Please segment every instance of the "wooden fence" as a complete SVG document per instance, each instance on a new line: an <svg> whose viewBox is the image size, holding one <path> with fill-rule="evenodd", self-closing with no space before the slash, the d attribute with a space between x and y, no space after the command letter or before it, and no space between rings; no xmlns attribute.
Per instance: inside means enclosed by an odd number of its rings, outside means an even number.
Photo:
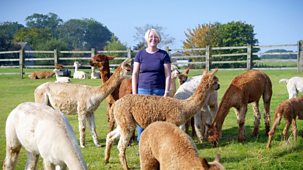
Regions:
<svg viewBox="0 0 303 170"><path fill-rule="evenodd" d="M250 69L254 68L261 69L296 69L299 71L303 71L303 41L298 41L297 44L267 45L268 46L251 46L251 45L236 47L212 47L208 46L205 48L181 49L166 49L170 54L173 64L186 67L190 65L196 68L205 68L210 69L216 67L222 69ZM54 68L54 65L64 62L64 67L69 68L73 68L72 62L76 60L82 60L82 67L89 68L89 61L91 57L99 53L108 54L115 54L120 57L115 57L115 60L122 60L111 63L111 67L116 67L119 63L126 58L133 58L138 51L134 50L112 51L96 51L94 48L89 51L57 51L56 49L52 51L30 51L21 49L17 51L4 51L0 52L0 68L19 68L21 77L23 78L25 68ZM296 58L292 59L260 59L259 57L266 54L267 55L296 55ZM278 52L273 53L256 52L259 51L264 51L264 49L283 49L286 48L290 48L295 49L284 52ZM39 61L49 61L50 65L43 64L39 65L34 63ZM17 57L8 58L1 57L4 55L12 55L13 53ZM16 62L19 64L7 64ZM44 57L38 57L42 55ZM79 55L76 58L75 55Z"/></svg>

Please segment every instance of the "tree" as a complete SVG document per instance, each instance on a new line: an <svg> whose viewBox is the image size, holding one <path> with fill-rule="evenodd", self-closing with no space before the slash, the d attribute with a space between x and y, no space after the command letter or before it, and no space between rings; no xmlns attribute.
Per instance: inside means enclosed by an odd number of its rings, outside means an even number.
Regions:
<svg viewBox="0 0 303 170"><path fill-rule="evenodd" d="M4 22L0 24L0 51L3 51L12 49L14 47L13 40L14 34L19 30L25 27L21 24L16 23L18 22Z"/></svg>
<svg viewBox="0 0 303 170"><path fill-rule="evenodd" d="M57 37L58 36L57 31L58 27L63 23L63 20L59 18L57 14L51 13L50 13L47 15L40 14L36 13L32 14L34 15L29 16L25 19L27 27L30 28L40 28L49 29L52 34L53 37Z"/></svg>
<svg viewBox="0 0 303 170"><path fill-rule="evenodd" d="M104 48L104 50L108 51L119 50L127 50L127 47L118 40L118 38L113 35L112 34L111 40L107 42L107 44ZM116 53L112 53L110 55L114 56L118 56L120 55L121 57L121 54Z"/></svg>
<svg viewBox="0 0 303 170"><path fill-rule="evenodd" d="M60 34L60 38L61 38L68 43L68 48L70 49L74 49L87 50L91 48L94 48L98 50L102 50L106 44L107 41L110 41L111 37L113 33L108 30L107 27L104 26L100 23L92 19L82 19L84 20L76 19L71 19L63 24L60 28L59 30Z"/></svg>
<svg viewBox="0 0 303 170"><path fill-rule="evenodd" d="M160 41L159 46L160 48L167 47L170 45L172 45L174 41L174 38L170 37L169 35L165 33L165 29L162 27L157 25L153 25L147 24L141 27L135 27L136 31L135 35L134 36L135 41L139 42L137 43L138 45L143 44L145 44L146 47L146 42L144 38L144 36L147 30L151 28L152 28L156 29L159 34L160 34L161 38L161 43Z"/></svg>

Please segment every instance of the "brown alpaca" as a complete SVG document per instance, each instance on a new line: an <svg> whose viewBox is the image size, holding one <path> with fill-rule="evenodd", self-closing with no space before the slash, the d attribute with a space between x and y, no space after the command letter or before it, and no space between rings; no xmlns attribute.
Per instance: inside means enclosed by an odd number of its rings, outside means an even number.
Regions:
<svg viewBox="0 0 303 170"><path fill-rule="evenodd" d="M253 135L254 136L258 135L259 131L259 126L261 117L259 109L259 101L262 95L263 96L263 100L265 112L264 117L265 122L266 136L270 128L270 104L272 93L272 84L270 78L264 73L260 71L256 70L250 70L234 78L222 98L219 108L213 121L208 130L208 140L216 146L218 142L221 135L222 126L225 118L229 112L230 108L234 107L237 115L237 120L239 125L238 140L243 142L245 139L244 124L245 126L245 116L247 111L247 107L248 103L252 103L255 117Z"/></svg>
<svg viewBox="0 0 303 170"><path fill-rule="evenodd" d="M107 110L106 114L108 118L108 122L109 120L109 114L108 116L109 110L114 102L127 94L132 94L132 90L131 83L132 83L131 79L123 79L120 85L119 83L116 88L114 90L107 98ZM90 63L91 66L97 66L99 69L101 76L102 82L105 83L110 77L111 76L109 64L109 60L115 59L114 58L114 57L101 54L98 54L91 58Z"/></svg>
<svg viewBox="0 0 303 170"><path fill-rule="evenodd" d="M275 111L273 126L271 130L269 131L268 136L269 136L268 139L267 148L270 148L271 146L272 139L275 132L276 127L279 125L283 115L285 119L285 126L283 132L284 140L286 140L287 142L289 135L288 136L288 131L291 123L292 125L292 127L294 139L295 142L297 139L297 134L298 132L296 124L296 118L298 115L298 119L302 120L303 118L303 112L302 114L303 108L303 96L299 97L286 100L279 104Z"/></svg>
<svg viewBox="0 0 303 170"><path fill-rule="evenodd" d="M219 156L216 157L215 161L209 163L205 158L200 158L197 150L196 146L191 138L184 132L179 128L171 123L158 121L149 125L143 132L141 136L139 145L140 157L140 164L141 170L155 170L159 169L164 170L187 170L191 169L200 170L221 170L226 169L219 163Z"/></svg>
<svg viewBox="0 0 303 170"><path fill-rule="evenodd" d="M216 90L218 87L218 80L214 75L217 70L211 73L209 73L205 70L201 81L199 86L193 96L185 100L179 100L174 98L168 97L157 96L135 95L127 95L115 102L112 107L110 111L110 127L113 128L113 120L114 118L117 125L116 129L107 134L106 143L105 156L105 160L106 164L109 161L111 148L114 141L117 138L121 135L118 146L119 154L120 161L124 169L129 169L126 161L125 152L130 139L131 138L137 124L143 128L145 128L153 122L158 121L167 121L177 125L178 126L184 123L194 115L197 111L201 109L208 97L210 92Z"/></svg>
<svg viewBox="0 0 303 170"><path fill-rule="evenodd" d="M34 71L36 72L32 72L29 76L30 79L43 79L50 78L56 73L49 71Z"/></svg>
<svg viewBox="0 0 303 170"><path fill-rule="evenodd" d="M95 87L85 85L64 83L45 83L36 88L35 93L35 102L46 104L67 114L78 114L80 137L80 146L85 148L85 140L86 118L88 120L94 143L98 148L100 145L97 138L96 128L95 125L94 112L99 106L102 101L120 84L123 79L131 77L132 70L130 64L129 64L131 59L127 59L117 68L115 72L108 81L101 86Z"/></svg>

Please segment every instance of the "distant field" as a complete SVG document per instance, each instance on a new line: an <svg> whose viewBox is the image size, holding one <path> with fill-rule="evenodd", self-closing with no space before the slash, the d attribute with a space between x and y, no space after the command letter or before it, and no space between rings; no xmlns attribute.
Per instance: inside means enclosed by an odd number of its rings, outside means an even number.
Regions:
<svg viewBox="0 0 303 170"><path fill-rule="evenodd" d="M256 139L250 135L253 128L253 121L252 108L249 107L246 117L246 134L247 140L242 143L237 142L238 127L235 115L232 108L223 125L223 132L222 137L219 143L219 147L214 148L206 141L199 145L197 138L193 138L199 150L199 155L205 157L208 161L212 161L217 153L221 154L221 163L228 169L262 169L266 170L289 169L302 169L303 165L302 159L303 151L303 142L301 137L298 138L297 144L293 142L293 136L290 137L290 145L286 145L282 138L281 133L284 126L284 119L275 134L271 150L266 149L267 138L264 133L264 122L262 117L261 121L260 134ZM28 101L34 101L33 93L35 88L42 83L55 80L55 78L44 80L30 80L26 75L23 80L17 75L0 75L0 144L0 162L5 158L5 122L9 112L19 104ZM95 113L97 132L99 136L99 140L103 146L100 148L96 148L93 143L89 130L87 128L86 141L86 148L82 149L82 152L90 170L111 169L122 169L118 157L117 144L112 148L111 157L109 164L104 165L103 161L104 153L105 137L108 131L107 119L105 114L107 102L103 101ZM270 77L273 84L273 94L271 104L271 119L274 110L280 102L288 98L286 86L278 83L279 79L284 78L288 78L294 76L303 76L303 74L299 73L295 70L271 70L265 71ZM220 70L217 74L219 78L221 86L219 93L219 101L233 78L245 71L224 71ZM139 157L136 154L138 150L138 144L136 143L127 148L126 156L128 160L129 166L133 169L140 169ZM26 151L22 149L17 165L18 170L24 169L26 162ZM96 86L100 85L100 80L74 80L73 78L72 83L78 83ZM79 136L77 116L67 116L71 123L78 139ZM190 70L191 76L201 74L203 70ZM302 135L302 131L303 125L302 121L297 121L300 136ZM17 69L0 69L0 73L5 72L15 72ZM38 169L43 169L41 160L40 159ZM260 103L262 114L263 112L263 103L261 99ZM26 70L27 73L33 70Z"/></svg>

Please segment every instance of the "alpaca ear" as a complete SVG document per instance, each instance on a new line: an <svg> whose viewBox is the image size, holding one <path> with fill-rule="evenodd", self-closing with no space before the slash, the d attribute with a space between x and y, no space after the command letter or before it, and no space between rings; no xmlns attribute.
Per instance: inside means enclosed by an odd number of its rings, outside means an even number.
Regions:
<svg viewBox="0 0 303 170"><path fill-rule="evenodd" d="M124 68L128 66L130 66L130 64L132 60L131 58L127 58L121 63L121 67Z"/></svg>
<svg viewBox="0 0 303 170"><path fill-rule="evenodd" d="M215 68L212 72L213 76L218 70L218 68Z"/></svg>
<svg viewBox="0 0 303 170"><path fill-rule="evenodd" d="M108 60L112 60L116 57L113 56L106 56Z"/></svg>
<svg viewBox="0 0 303 170"><path fill-rule="evenodd" d="M189 73L190 68L186 68L188 69L183 70L182 74L186 75L186 77Z"/></svg>
<svg viewBox="0 0 303 170"><path fill-rule="evenodd" d="M209 169L210 167L210 166L208 162L205 158L200 158L200 161L201 163L204 168L205 169Z"/></svg>

